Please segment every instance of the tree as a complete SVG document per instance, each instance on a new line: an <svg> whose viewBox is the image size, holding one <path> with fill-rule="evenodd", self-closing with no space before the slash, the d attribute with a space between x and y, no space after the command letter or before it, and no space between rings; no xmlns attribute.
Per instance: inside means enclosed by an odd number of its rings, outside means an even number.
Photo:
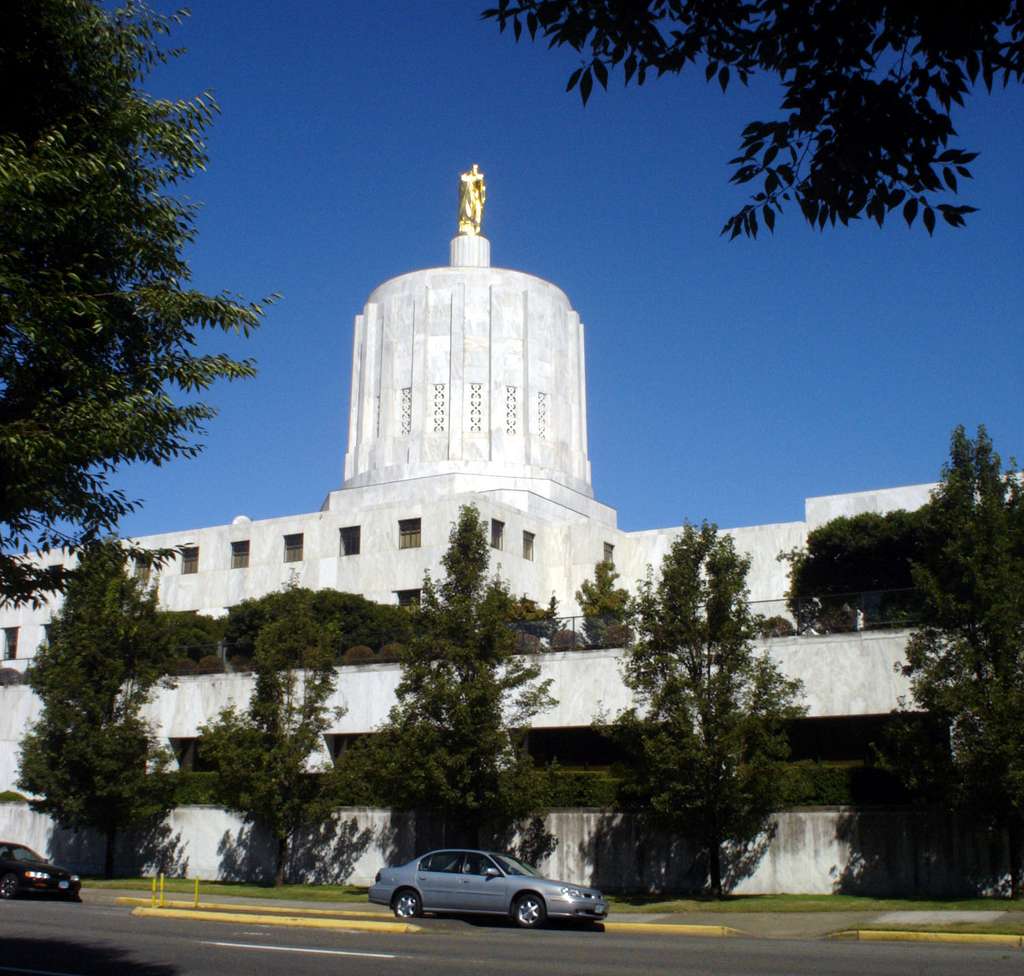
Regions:
<svg viewBox="0 0 1024 976"><path fill-rule="evenodd" d="M758 632L758 619L750 610L746 578L750 559L737 553L730 537L719 535L715 526L705 523L699 528L686 524L662 562L660 578L655 583L651 574L642 582L636 604L637 641L626 657L624 677L638 704L618 718L614 726L615 736L635 754L631 788L670 831L692 838L707 857L711 893L722 895L721 849L724 843L748 844L766 829L769 814L781 806L783 785L776 766L789 755L786 723L802 715L799 682L785 678L767 655L757 656L752 643Z"/></svg>
<svg viewBox="0 0 1024 976"><path fill-rule="evenodd" d="M924 626L909 639L904 673L910 678L912 704L949 732L940 756L929 766L941 784L942 794L983 821L1008 830L1011 897L1021 896L1022 838L1024 834L1024 492L1018 471L1012 463L1006 472L983 426L972 441L961 425L952 433L950 458L926 512L930 530L939 544L924 555L913 575L924 596Z"/></svg>
<svg viewBox="0 0 1024 976"><path fill-rule="evenodd" d="M406 642L412 633L410 616L404 608L377 604L359 595L331 590L312 590L296 586L258 598L246 600L229 608L224 638L231 654L252 655L259 633L270 623L294 615L297 600L305 604L308 612L339 654L352 645L364 645L377 649L388 642Z"/></svg>
<svg viewBox="0 0 1024 976"><path fill-rule="evenodd" d="M291 613L282 613L262 628L256 641L253 662L255 681L251 698L244 713L231 706L222 711L216 720L200 729L203 754L218 772L218 795L225 805L266 828L276 841L274 885L284 885L290 846L299 828L324 822L331 813L330 793L324 776L329 764L316 761L323 751L323 734L337 713L327 706L336 684L335 651L328 634L320 627L302 590L292 589L282 595Z"/></svg>
<svg viewBox="0 0 1024 976"><path fill-rule="evenodd" d="M801 632L811 627L818 630L853 629L855 608L870 612L873 622L913 621L919 609L919 599L913 589L912 566L922 556L928 544L924 509L911 512L897 510L885 514L865 513L850 517L838 517L811 531L803 548L790 551L779 558L790 562L788 604Z"/></svg>
<svg viewBox="0 0 1024 976"><path fill-rule="evenodd" d="M606 560L596 563L593 580L585 580L574 596L584 617L583 628L587 644L592 647L604 647L609 645L610 638L618 638L610 642L616 645L627 642L624 638L626 629L623 625L628 615L630 596L627 590L614 586L619 576L611 561Z"/></svg>
<svg viewBox="0 0 1024 976"><path fill-rule="evenodd" d="M172 804L173 781L162 774L171 759L140 714L167 669L171 656L166 627L158 615L155 593L125 573L126 552L115 539L87 548L70 578L63 607L53 622L49 640L39 651L28 679L42 703L41 717L22 741L19 786L34 795L33 809L50 815L64 828L96 827L105 837L105 877L113 876L115 840L122 831L161 819Z"/></svg>
<svg viewBox="0 0 1024 976"><path fill-rule="evenodd" d="M811 226L844 224L863 215L882 225L887 214L900 207L909 226L919 213L930 235L938 213L955 228L976 208L937 201L956 194L976 153L948 146L953 135L952 105L962 106L979 76L989 91L997 77L1019 83L1024 75L1024 7L1010 0L981 4L934 4L780 3L764 0L723 3L716 0L500 0L482 16L495 19L502 31L511 25L518 41L525 26L531 38L541 35L551 47L568 46L583 56L567 82L586 103L596 82L606 89L611 72L621 66L626 84L702 66L706 81L716 80L724 92L732 79L745 83L757 73L775 77L783 88L779 119L752 122L744 128L732 183L761 183L749 202L725 222L723 234L757 236L759 217L770 231L785 203L795 201Z"/></svg>
<svg viewBox="0 0 1024 976"><path fill-rule="evenodd" d="M0 88L20 94L0 104L0 470L0 600L36 603L65 585L67 568L24 557L30 548L77 550L105 536L138 504L109 483L118 466L134 462L162 463L201 451L194 438L217 411L194 397L218 380L253 376L254 364L221 354L194 352L197 332L209 328L248 335L264 310L223 293L210 296L192 288L185 250L195 240L197 204L173 195L178 186L207 164L203 135L218 107L209 94L178 101L151 98L140 87L154 66L179 53L162 50L159 41L180 18L157 15L133 0L113 11L95 0L15 0L6 10L0 51Z"/></svg>
<svg viewBox="0 0 1024 976"><path fill-rule="evenodd" d="M534 714L554 704L548 692L549 681L538 681L540 669L526 657L515 653L516 633L511 627L513 600L501 579L487 577L490 550L483 521L475 507L465 506L450 533L448 548L442 560L445 576L437 584L427 574L415 623L415 635L402 660L402 674L387 725L347 754L349 782L370 781L376 794L398 808L430 810L443 815L467 844L481 843L483 828L529 814L540 804L546 781L525 750L525 730Z"/></svg>

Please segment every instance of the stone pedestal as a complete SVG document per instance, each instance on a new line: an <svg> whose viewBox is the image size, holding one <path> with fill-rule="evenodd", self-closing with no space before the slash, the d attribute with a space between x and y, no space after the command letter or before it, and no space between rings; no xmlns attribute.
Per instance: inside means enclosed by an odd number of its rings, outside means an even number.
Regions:
<svg viewBox="0 0 1024 976"><path fill-rule="evenodd" d="M459 235L452 239L450 246L450 267L472 267L483 268L490 267L490 241L482 236Z"/></svg>

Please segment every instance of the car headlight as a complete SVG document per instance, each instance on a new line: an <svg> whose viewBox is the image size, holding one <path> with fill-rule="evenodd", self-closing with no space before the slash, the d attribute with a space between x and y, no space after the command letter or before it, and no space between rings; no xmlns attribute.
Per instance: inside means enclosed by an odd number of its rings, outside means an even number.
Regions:
<svg viewBox="0 0 1024 976"><path fill-rule="evenodd" d="M32 879L45 880L49 879L50 875L46 872L30 870L27 870L24 877Z"/></svg>
<svg viewBox="0 0 1024 976"><path fill-rule="evenodd" d="M583 897L582 892L578 888L571 886L561 886L560 892L570 898L578 899Z"/></svg>
<svg viewBox="0 0 1024 976"><path fill-rule="evenodd" d="M72 874L70 877L70 881L74 882L78 882L80 881L80 877L76 874Z"/></svg>

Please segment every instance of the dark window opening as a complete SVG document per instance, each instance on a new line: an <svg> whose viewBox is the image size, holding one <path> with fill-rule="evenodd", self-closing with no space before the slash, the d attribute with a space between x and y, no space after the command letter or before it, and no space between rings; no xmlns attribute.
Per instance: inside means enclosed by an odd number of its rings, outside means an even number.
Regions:
<svg viewBox="0 0 1024 976"><path fill-rule="evenodd" d="M342 556L350 556L360 554L361 544L361 526L351 526L340 528L340 551Z"/></svg>
<svg viewBox="0 0 1024 976"><path fill-rule="evenodd" d="M199 563L199 546L187 546L181 548L182 567L181 571L183 575L198 573Z"/></svg>
<svg viewBox="0 0 1024 976"><path fill-rule="evenodd" d="M284 535L284 563L303 561L304 556L304 535L301 533Z"/></svg>
<svg viewBox="0 0 1024 976"><path fill-rule="evenodd" d="M419 548L421 545L421 518L399 520L399 549Z"/></svg>
<svg viewBox="0 0 1024 976"><path fill-rule="evenodd" d="M237 569L248 568L250 560L250 540L231 542L231 569Z"/></svg>

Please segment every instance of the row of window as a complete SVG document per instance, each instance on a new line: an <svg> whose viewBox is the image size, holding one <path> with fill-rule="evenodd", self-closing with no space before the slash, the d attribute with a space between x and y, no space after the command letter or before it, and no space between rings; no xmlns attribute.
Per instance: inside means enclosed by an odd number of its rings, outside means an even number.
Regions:
<svg viewBox="0 0 1024 976"><path fill-rule="evenodd" d="M420 548L422 544L422 530L420 518L398 520L398 549ZM359 555L361 550L361 525L343 527L339 531L339 555L344 556ZM284 534L283 541L283 563L299 562L304 559L304 533ZM240 540L231 543L231 569L244 569L250 566L250 540ZM183 575L199 573L199 546L186 546L181 549L181 571ZM504 522L492 518L490 542L493 549L504 550ZM535 543L535 533L524 530L522 534L522 558L534 561ZM139 563L136 567L136 576L148 580L149 564ZM611 547L606 543L606 560Z"/></svg>

